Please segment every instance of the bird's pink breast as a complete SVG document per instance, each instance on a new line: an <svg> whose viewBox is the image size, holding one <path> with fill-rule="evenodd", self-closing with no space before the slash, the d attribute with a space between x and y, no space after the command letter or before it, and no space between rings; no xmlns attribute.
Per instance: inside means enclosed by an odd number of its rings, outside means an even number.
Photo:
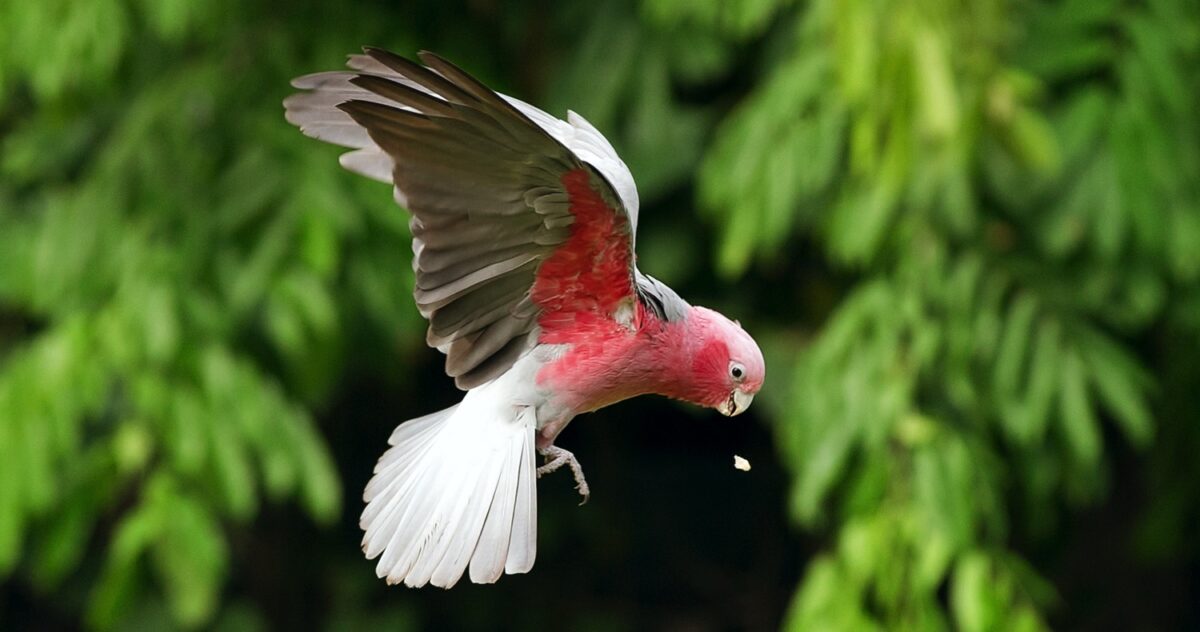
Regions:
<svg viewBox="0 0 1200 632"><path fill-rule="evenodd" d="M544 366L538 374L538 384L550 387L563 404L577 413L596 409L638 394L639 377L631 374L630 365L641 353L638 347L643 344L636 335L616 324L613 328L598 327L580 330L580 335L567 345L567 350L560 358Z"/></svg>
<svg viewBox="0 0 1200 632"><path fill-rule="evenodd" d="M577 412L594 409L630 395L621 395L630 389L623 368L641 343L630 327L614 320L619 309L634 308L631 325L635 331L646 315L634 294L630 226L624 210L611 208L591 185L591 174L583 168L565 173L561 179L569 197L574 221L570 228L570 236L539 268L531 294L532 301L542 309L538 319L540 344L567 346L566 354L542 368L538 375L538 382L551 388L567 407Z"/></svg>

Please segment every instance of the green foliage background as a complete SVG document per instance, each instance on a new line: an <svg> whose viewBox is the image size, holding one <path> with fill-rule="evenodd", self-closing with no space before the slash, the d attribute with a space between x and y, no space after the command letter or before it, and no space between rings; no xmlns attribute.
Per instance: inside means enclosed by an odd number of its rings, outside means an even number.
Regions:
<svg viewBox="0 0 1200 632"><path fill-rule="evenodd" d="M892 0L650 0L597 3L496 2L336 3L211 0L0 1L0 578L0 627L10 629L478 627L1034 630L1049 626L1173 628L1200 625L1196 532L1200 512L1200 102L1200 6L1192 0ZM643 199L640 265L693 299L739 318L763 343L771 373L756 413L730 423L662 401L633 402L577 420L562 440L588 467L594 502L576 510L567 481L542 481L541 559L531 575L445 593L384 588L356 550L357 495L392 425L455 401L412 303L406 220L385 188L339 170L334 149L304 138L281 119L290 77L337 66L362 44L438 51L501 89L561 115L575 108L609 136L635 173ZM756 463L750 475L734 473L727 460L738 450Z"/></svg>

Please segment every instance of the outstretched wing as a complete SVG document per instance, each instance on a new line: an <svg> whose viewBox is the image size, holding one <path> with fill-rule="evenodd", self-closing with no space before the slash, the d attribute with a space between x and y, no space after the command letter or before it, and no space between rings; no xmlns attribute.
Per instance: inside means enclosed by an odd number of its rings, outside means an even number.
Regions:
<svg viewBox="0 0 1200 632"><path fill-rule="evenodd" d="M634 280L633 247L638 202L630 173L601 135L574 112L564 122L520 101L496 94L456 66L429 52L419 54L424 66L381 50L366 48L366 55L350 57L351 72L320 73L295 79L293 86L307 90L286 99L287 118L309 136L355 149L342 156L341 163L350 170L394 184L397 201L411 210L417 306L430 323L426 342L447 354L446 370L461 388L469 389L504 373L540 334L547 342L573 322L622 319L637 297Z"/></svg>

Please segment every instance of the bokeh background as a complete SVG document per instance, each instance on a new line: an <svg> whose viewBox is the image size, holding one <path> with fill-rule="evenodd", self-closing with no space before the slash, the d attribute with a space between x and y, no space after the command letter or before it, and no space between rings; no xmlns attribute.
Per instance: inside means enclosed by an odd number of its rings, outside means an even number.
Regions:
<svg viewBox="0 0 1200 632"><path fill-rule="evenodd" d="M1196 629L1200 621L1200 6L1193 0L722 0L323 2L312 0L12 0L0 2L0 622L4 630L280 629L871 630ZM340 170L337 149L305 138L284 122L280 104L294 75L336 68L361 45L440 52L499 89L561 115L574 108L603 130L632 168L642 193L640 265L694 301L736 316L763 344L770 376L755 408L735 419L647 397L577 419L559 440L581 458L594 494L581 508L566 474L541 481L539 560L532 573L450 591L386 588L358 551L359 494L394 424L458 400L413 306L406 218L385 187ZM733 453L750 458L752 472L733 470Z"/></svg>

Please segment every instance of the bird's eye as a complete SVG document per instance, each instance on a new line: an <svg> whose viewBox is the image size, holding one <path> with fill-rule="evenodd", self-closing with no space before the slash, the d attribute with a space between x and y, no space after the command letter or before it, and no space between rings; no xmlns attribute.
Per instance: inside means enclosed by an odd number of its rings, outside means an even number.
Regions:
<svg viewBox="0 0 1200 632"><path fill-rule="evenodd" d="M736 380L740 380L744 378L745 374L745 368L739 363L733 362L730 366L730 375Z"/></svg>

